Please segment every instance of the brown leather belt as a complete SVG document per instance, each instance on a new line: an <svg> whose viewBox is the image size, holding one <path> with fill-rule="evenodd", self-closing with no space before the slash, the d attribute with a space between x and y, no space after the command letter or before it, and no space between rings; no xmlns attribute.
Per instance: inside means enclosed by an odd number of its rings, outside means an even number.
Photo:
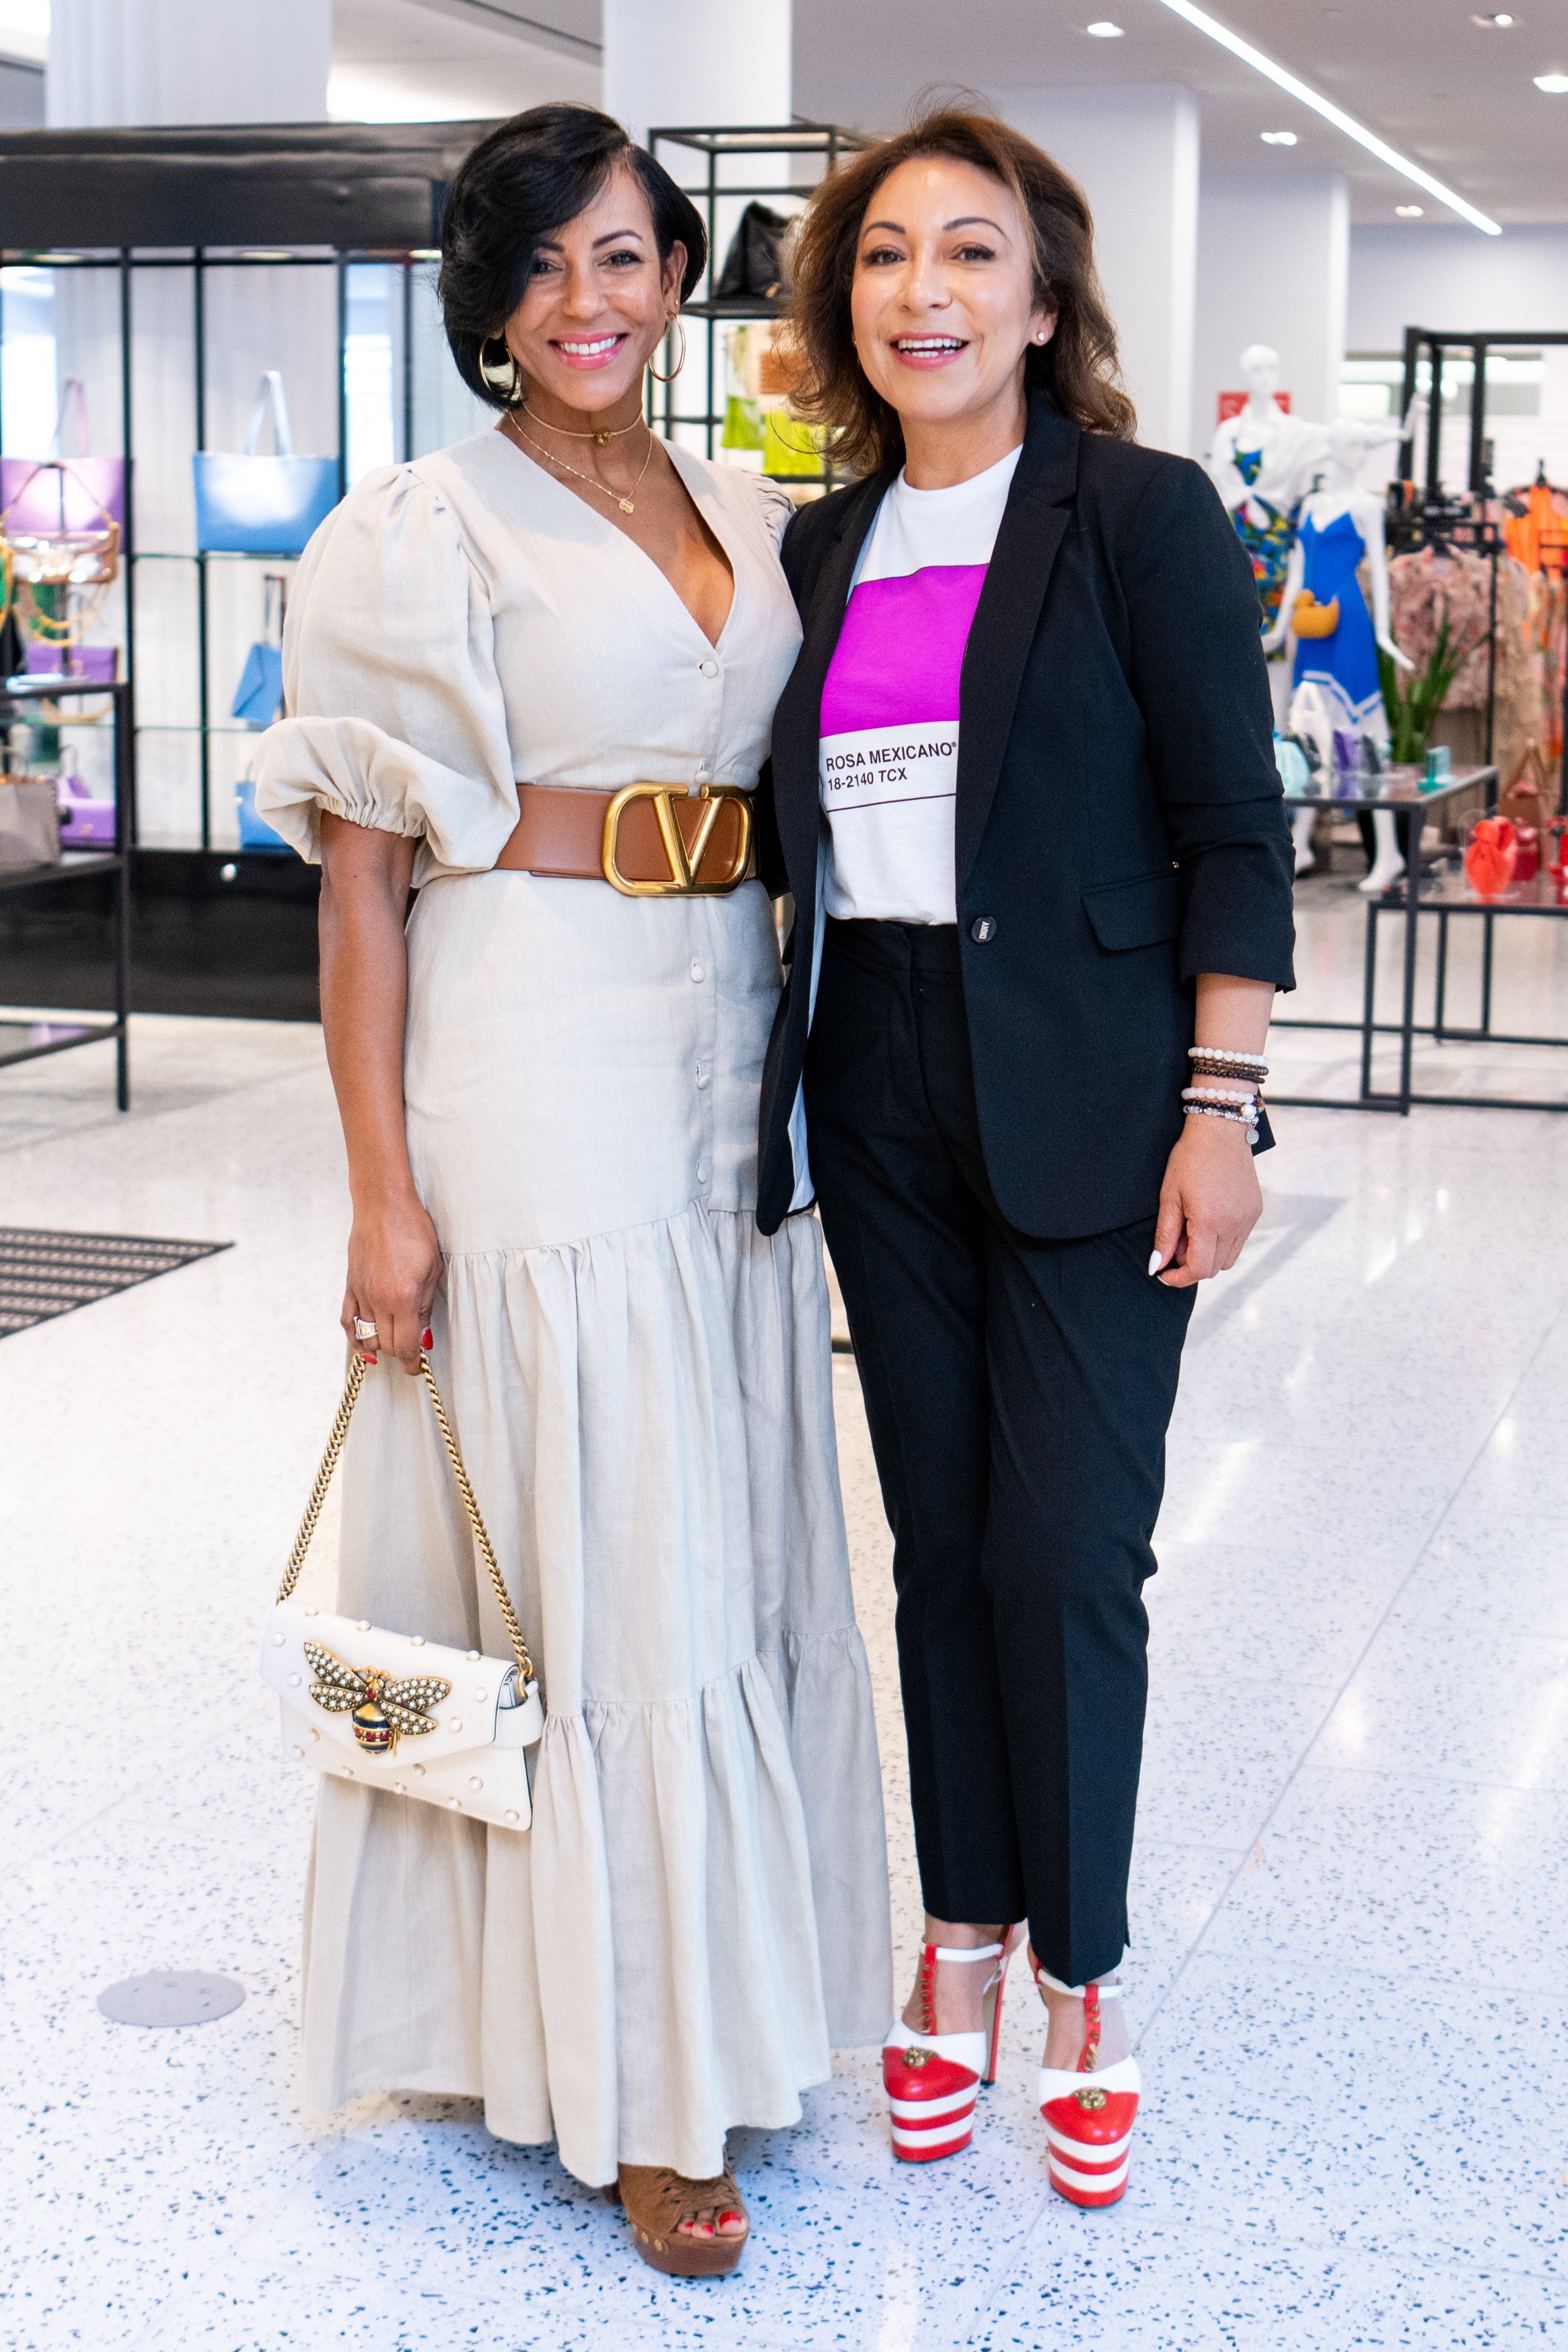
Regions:
<svg viewBox="0 0 1568 2352"><path fill-rule="evenodd" d="M754 870L751 794L737 788L703 785L694 797L678 786L638 782L613 793L518 782L519 821L496 861L497 867L556 877L604 879L625 896L722 896L738 887Z"/></svg>

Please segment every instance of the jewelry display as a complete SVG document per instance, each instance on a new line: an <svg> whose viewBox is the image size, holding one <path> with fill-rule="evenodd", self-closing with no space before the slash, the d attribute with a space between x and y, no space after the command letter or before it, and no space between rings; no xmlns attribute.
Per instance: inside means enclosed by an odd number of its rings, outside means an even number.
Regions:
<svg viewBox="0 0 1568 2352"><path fill-rule="evenodd" d="M532 438L517 422L515 415L508 412L502 419L502 427L559 470L593 488L611 499L628 516L635 513L633 496L620 494L595 478L571 467ZM633 492L639 490L652 460L654 437L650 430L648 447L642 467L632 488Z"/></svg>

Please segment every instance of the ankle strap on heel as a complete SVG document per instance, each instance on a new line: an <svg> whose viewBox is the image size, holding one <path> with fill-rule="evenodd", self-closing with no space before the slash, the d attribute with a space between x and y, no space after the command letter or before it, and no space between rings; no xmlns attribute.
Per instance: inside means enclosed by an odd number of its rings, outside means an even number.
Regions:
<svg viewBox="0 0 1568 2352"><path fill-rule="evenodd" d="M923 1953L937 1961L945 1964L975 1962L999 1958L1006 1948L1005 1943L996 1942L980 1947L960 1948L926 1945L923 1946Z"/></svg>

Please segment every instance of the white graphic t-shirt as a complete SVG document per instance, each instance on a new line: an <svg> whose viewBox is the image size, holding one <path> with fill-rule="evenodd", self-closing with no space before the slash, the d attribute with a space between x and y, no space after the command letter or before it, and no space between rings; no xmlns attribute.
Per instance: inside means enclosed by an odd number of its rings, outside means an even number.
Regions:
<svg viewBox="0 0 1568 2352"><path fill-rule="evenodd" d="M820 792L831 835L823 899L830 916L929 924L955 923L955 800L959 730L959 681L965 648L1019 453L1015 449L998 464L952 488L911 489L902 472L887 491L862 551L840 638L824 682L821 716Z"/></svg>

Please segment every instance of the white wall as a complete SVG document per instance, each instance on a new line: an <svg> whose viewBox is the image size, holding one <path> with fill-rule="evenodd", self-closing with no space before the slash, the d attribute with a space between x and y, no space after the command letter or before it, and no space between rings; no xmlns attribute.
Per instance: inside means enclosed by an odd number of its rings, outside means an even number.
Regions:
<svg viewBox="0 0 1568 2352"><path fill-rule="evenodd" d="M60 127L323 121L331 44L332 0L268 0L265 10L229 0L53 0L47 85L47 121Z"/></svg>
<svg viewBox="0 0 1568 2352"><path fill-rule="evenodd" d="M1510 227L1497 239L1464 226L1412 224L1407 227L1364 226L1352 229L1347 347L1357 352L1399 352L1406 326L1500 331L1568 331L1568 227Z"/></svg>
<svg viewBox="0 0 1568 2352"><path fill-rule="evenodd" d="M1194 382L1194 447L1205 452L1216 425L1218 392L1243 388L1237 357L1246 346L1256 341L1273 346L1281 355L1281 389L1291 394L1295 415L1326 422L1336 416L1345 342L1350 226L1347 186L1339 175L1205 173L1200 188Z"/></svg>
<svg viewBox="0 0 1568 2352"><path fill-rule="evenodd" d="M1140 441L1186 455L1193 446L1193 339L1197 236L1199 126L1197 104L1190 92L1172 85L991 90L988 94L1005 116L1048 151L1082 184L1094 216L1097 263L1118 333L1124 375L1138 410Z"/></svg>
<svg viewBox="0 0 1568 2352"><path fill-rule="evenodd" d="M787 123L791 117L793 0L604 0L602 14L602 104L641 142L651 126L681 127L728 123ZM744 176L761 178L754 161Z"/></svg>

